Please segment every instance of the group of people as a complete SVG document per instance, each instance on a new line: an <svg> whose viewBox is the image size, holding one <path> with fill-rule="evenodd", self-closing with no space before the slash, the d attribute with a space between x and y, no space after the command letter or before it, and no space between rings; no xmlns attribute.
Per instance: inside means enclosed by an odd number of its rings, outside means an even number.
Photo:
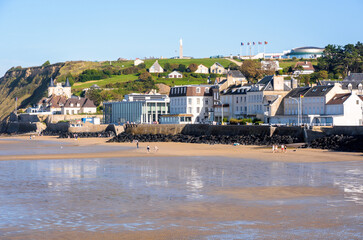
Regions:
<svg viewBox="0 0 363 240"><path fill-rule="evenodd" d="M134 140L134 141L136 144L137 150L139 147L139 141L138 140ZM147 145L147 149L146 147L147 151L147 153L150 153L151 150L149 145ZM154 146L154 152L158 152L159 148L156 146Z"/></svg>
<svg viewBox="0 0 363 240"><path fill-rule="evenodd" d="M278 150L279 148L277 144L273 144L272 147L272 152L275 153L280 151ZM281 151L282 153L286 153L287 151L287 146L283 144L281 146Z"/></svg>

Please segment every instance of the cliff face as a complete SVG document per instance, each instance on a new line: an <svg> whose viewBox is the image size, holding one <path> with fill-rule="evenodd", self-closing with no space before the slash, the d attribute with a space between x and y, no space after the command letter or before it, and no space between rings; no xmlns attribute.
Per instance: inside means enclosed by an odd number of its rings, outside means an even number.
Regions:
<svg viewBox="0 0 363 240"><path fill-rule="evenodd" d="M15 99L18 98L18 103L17 101L18 108L24 108L30 105L36 104L46 93L50 78L56 78L59 74L60 69L64 66L64 63L60 63L42 67L34 67L18 69L12 69L5 73L4 77L0 78L0 120L2 120L7 116L14 110L15 106Z"/></svg>

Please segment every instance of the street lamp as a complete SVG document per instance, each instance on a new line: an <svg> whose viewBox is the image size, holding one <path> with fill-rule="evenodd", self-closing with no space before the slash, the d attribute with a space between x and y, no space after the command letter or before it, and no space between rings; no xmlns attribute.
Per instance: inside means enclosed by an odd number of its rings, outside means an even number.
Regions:
<svg viewBox="0 0 363 240"><path fill-rule="evenodd" d="M300 103L297 99L290 97L288 98L291 99L292 99L296 101L298 106L298 118L297 116L298 120L298 125L300 125L300 109L301 105L300 107L301 99L300 97ZM301 119L301 124L302 122L302 117Z"/></svg>

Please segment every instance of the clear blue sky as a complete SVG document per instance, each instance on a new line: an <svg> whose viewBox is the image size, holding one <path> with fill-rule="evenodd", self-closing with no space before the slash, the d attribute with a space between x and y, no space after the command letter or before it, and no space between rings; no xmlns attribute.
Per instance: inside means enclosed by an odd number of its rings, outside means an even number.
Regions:
<svg viewBox="0 0 363 240"><path fill-rule="evenodd" d="M279 52L296 47L307 46L323 47L329 44L343 45L363 40L362 21L363 0L307 0L303 1L281 0L255 0L215 1L191 0L177 1L139 0L135 1L87 0L63 0L59 1L43 0L0 0L0 77L12 66L30 67L40 65L48 59L52 63L70 60L90 60L94 61L115 60L120 57L131 58L150 56L161 57L172 57L178 49L179 37L183 38L185 56L206 57L219 54L226 55L239 53L240 42L269 41L265 52Z"/></svg>

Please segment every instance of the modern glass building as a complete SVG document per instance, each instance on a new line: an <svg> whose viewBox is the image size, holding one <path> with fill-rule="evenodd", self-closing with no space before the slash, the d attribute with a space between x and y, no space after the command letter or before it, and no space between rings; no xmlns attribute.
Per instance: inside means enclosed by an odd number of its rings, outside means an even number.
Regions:
<svg viewBox="0 0 363 240"><path fill-rule="evenodd" d="M321 57L324 51L324 48L312 47L301 47L299 48L295 48L293 49L288 53L286 55L291 58L293 57L300 58L314 58Z"/></svg>
<svg viewBox="0 0 363 240"><path fill-rule="evenodd" d="M132 94L125 96L126 101L114 102L103 102L104 110L103 109L104 116L104 120L106 124L113 124L136 123L154 123L159 122L161 115L169 113L169 103L170 101L168 95L152 94Z"/></svg>

